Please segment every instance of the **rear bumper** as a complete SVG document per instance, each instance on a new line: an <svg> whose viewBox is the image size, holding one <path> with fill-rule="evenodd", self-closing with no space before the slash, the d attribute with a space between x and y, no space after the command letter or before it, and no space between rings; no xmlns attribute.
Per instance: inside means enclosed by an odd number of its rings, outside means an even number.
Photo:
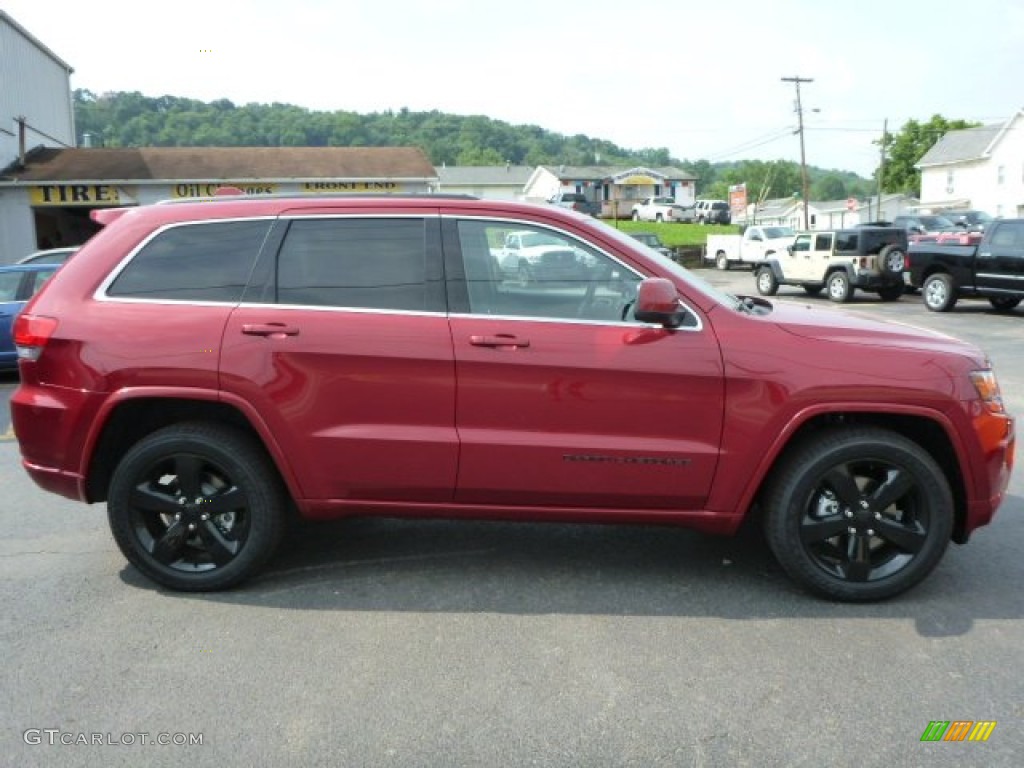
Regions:
<svg viewBox="0 0 1024 768"><path fill-rule="evenodd" d="M85 501L85 467L79 464L84 453L85 425L91 424L103 400L102 394L68 388L27 384L24 377L22 383L13 393L10 402L12 424L22 457L22 464L35 482L44 489L72 499Z"/></svg>
<svg viewBox="0 0 1024 768"><path fill-rule="evenodd" d="M863 270L856 273L852 282L855 287L866 289L875 289L893 286L904 286L904 281L903 272L897 273L881 271L873 271Z"/></svg>
<svg viewBox="0 0 1024 768"><path fill-rule="evenodd" d="M84 477L77 473L69 472L56 468L37 465L22 459L22 465L35 483L44 490L78 501L87 501Z"/></svg>

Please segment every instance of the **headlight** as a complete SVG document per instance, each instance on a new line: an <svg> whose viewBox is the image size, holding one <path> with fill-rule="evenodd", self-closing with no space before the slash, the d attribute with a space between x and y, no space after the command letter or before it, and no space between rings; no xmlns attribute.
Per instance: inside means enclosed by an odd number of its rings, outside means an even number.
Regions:
<svg viewBox="0 0 1024 768"><path fill-rule="evenodd" d="M983 370L973 371L969 374L972 382L980 398L990 412L994 413L1003 414L1005 410L998 382L992 368Z"/></svg>

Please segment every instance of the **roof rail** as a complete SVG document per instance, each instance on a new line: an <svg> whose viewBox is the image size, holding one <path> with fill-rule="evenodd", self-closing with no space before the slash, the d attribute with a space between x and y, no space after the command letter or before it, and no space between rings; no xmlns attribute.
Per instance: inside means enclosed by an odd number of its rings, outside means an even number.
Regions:
<svg viewBox="0 0 1024 768"><path fill-rule="evenodd" d="M159 205L200 202L220 202L229 201L236 202L240 199L250 200L281 199L308 200L314 199L325 200L368 199L426 199L449 200L481 200L478 196L467 194L443 193L397 193L317 194L279 193L252 195L248 195L232 192L226 192L218 195L174 198L170 198L159 200L155 204ZM219 189L236 189L231 187L223 187Z"/></svg>

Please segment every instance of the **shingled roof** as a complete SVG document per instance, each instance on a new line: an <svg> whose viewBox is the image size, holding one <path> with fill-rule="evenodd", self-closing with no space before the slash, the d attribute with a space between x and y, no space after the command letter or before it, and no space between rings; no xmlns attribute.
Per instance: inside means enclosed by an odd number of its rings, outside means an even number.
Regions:
<svg viewBox="0 0 1024 768"><path fill-rule="evenodd" d="M356 179L437 179L437 173L421 149L412 147L147 147L143 148L86 148L66 149L40 148L28 154L24 169L13 165L2 172L5 180L18 182L167 181L200 179L242 181L261 180Z"/></svg>
<svg viewBox="0 0 1024 768"><path fill-rule="evenodd" d="M1003 129L1004 124L996 124L965 129L949 131L916 163L917 167L933 166L982 159L987 155L993 142Z"/></svg>

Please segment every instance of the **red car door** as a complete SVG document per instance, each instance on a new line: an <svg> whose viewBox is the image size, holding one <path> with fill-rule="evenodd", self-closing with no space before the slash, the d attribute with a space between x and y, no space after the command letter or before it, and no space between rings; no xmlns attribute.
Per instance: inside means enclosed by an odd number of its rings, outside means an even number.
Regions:
<svg viewBox="0 0 1024 768"><path fill-rule="evenodd" d="M437 216L396 217L302 217L278 223L277 242L263 250L255 284L231 316L225 332L221 362L221 390L256 405L299 480L304 499L450 502L453 492L458 451L454 420L455 389L452 344L445 312Z"/></svg>
<svg viewBox="0 0 1024 768"><path fill-rule="evenodd" d="M568 234L529 224L467 219L445 222L445 248L462 256L449 259L449 295L458 387L457 422L461 447L456 499L465 503L642 509L701 509L709 491L719 449L724 392L721 355L712 333L694 312L689 326L671 331L631 321L630 308L640 276L623 263ZM578 274L536 274L526 281L503 261L500 246L507 231L535 228L578 254Z"/></svg>

